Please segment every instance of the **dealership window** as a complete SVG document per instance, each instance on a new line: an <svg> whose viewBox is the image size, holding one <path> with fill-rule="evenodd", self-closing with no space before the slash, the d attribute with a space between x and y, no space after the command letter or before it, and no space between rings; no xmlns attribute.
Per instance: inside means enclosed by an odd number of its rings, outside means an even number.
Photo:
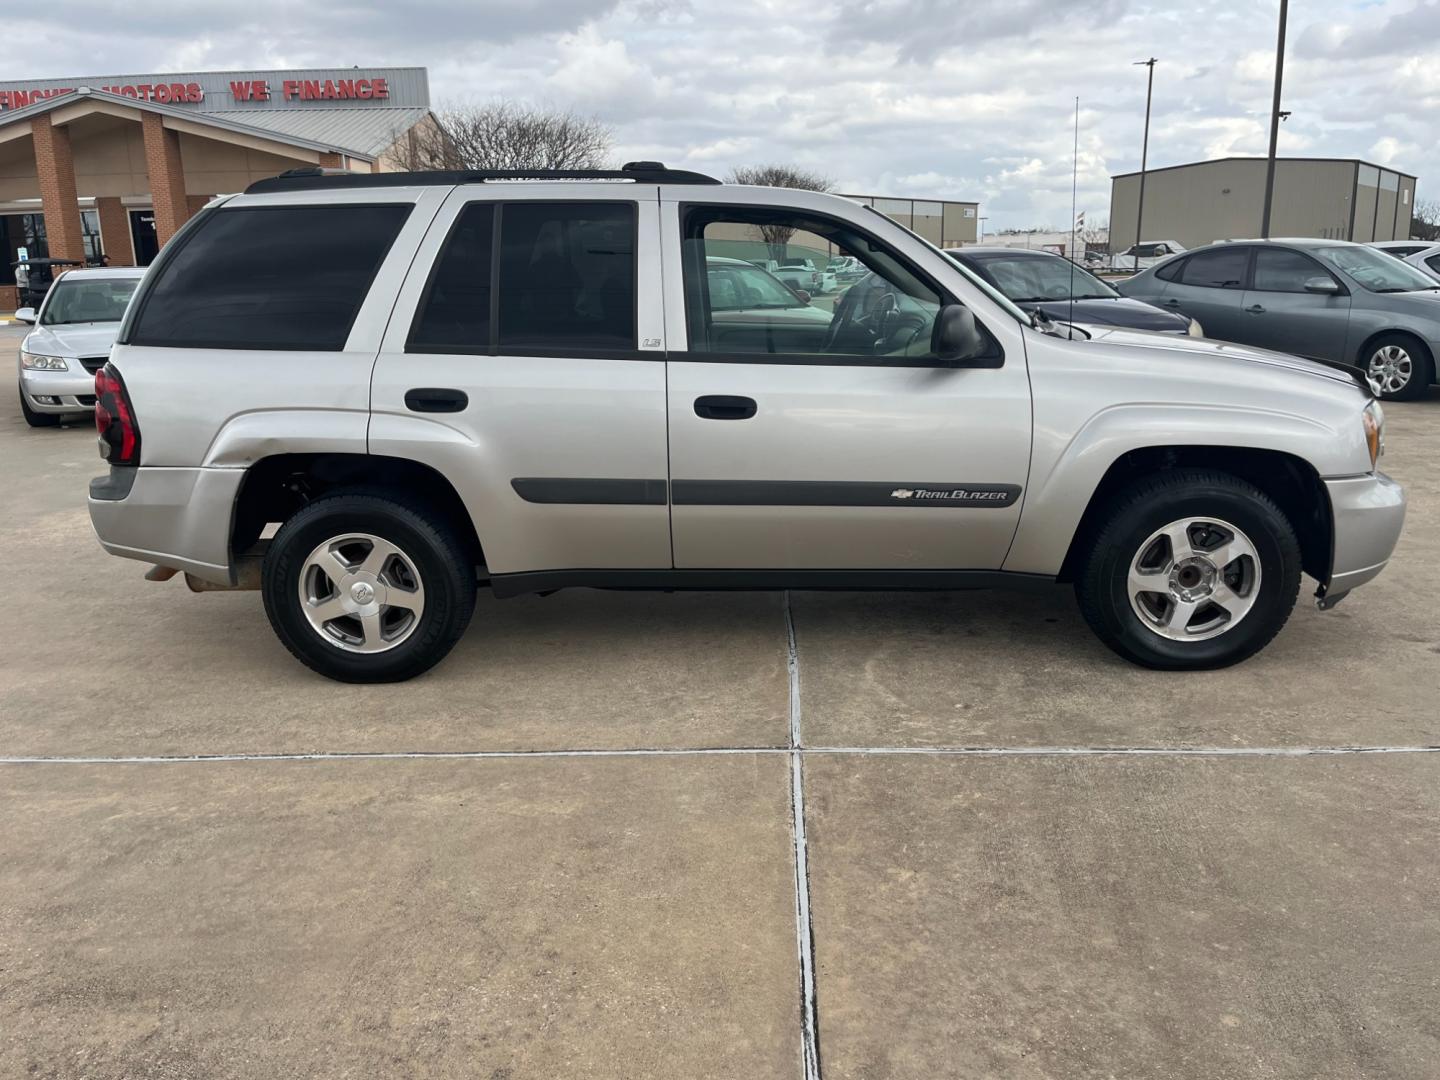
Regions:
<svg viewBox="0 0 1440 1080"><path fill-rule="evenodd" d="M492 202L471 203L459 215L433 270L411 331L408 347L421 352L474 352L488 350L490 346L491 280L492 249L496 208Z"/></svg>
<svg viewBox="0 0 1440 1080"><path fill-rule="evenodd" d="M627 202L584 202L562 203L518 202L502 206L498 262L498 349L587 351L636 348L636 206Z"/></svg>
<svg viewBox="0 0 1440 1080"><path fill-rule="evenodd" d="M83 210L81 214L82 236L86 263L97 265L102 261L103 249L101 243L99 217L98 210Z"/></svg>
<svg viewBox="0 0 1440 1080"><path fill-rule="evenodd" d="M806 356L817 362L833 357L836 362L899 363L930 358L933 329L943 298L899 258L875 239L842 222L777 210L730 207L692 207L685 213L683 268L690 353L730 355L739 360L752 354ZM830 275L796 260L795 239L831 246L851 269Z"/></svg>
<svg viewBox="0 0 1440 1080"><path fill-rule="evenodd" d="M371 283L412 206L393 204L232 208L211 212L186 236L145 294L129 342L143 345L212 348L341 351Z"/></svg>

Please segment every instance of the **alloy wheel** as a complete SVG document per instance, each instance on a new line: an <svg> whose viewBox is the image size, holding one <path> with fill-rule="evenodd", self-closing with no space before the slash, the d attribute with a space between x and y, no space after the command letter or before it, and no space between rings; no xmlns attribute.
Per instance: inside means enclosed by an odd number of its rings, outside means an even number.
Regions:
<svg viewBox="0 0 1440 1080"><path fill-rule="evenodd" d="M1400 345L1390 344L1382 347L1374 352L1367 365L1366 376L1375 395L1400 393L1407 387L1414 373L1414 362L1408 351Z"/></svg>
<svg viewBox="0 0 1440 1080"><path fill-rule="evenodd" d="M1227 522L1211 518L1183 518L1154 531L1141 545L1132 560L1127 579L1127 591L1132 609L1145 627L1162 637L1177 641L1199 641L1214 638L1234 628L1254 608L1261 582L1261 565L1256 547L1242 531Z"/></svg>
<svg viewBox="0 0 1440 1080"><path fill-rule="evenodd" d="M304 561L299 578L299 599L302 612L313 629L325 640L341 650L360 653L378 653L397 647L415 631L425 610L425 592L413 559L395 544L368 533L348 533L328 539L317 546Z"/></svg>

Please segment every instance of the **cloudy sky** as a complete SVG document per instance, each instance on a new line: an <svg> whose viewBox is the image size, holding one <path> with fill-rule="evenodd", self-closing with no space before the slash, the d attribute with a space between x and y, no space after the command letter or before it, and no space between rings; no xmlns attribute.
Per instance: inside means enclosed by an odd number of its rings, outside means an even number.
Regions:
<svg viewBox="0 0 1440 1080"><path fill-rule="evenodd" d="M1135 60L1158 56L1150 163L1162 165L1224 154L1262 154L1266 145L1277 5L1263 0L842 0L355 0L311 5L293 0L55 0L15 7L6 14L13 48L8 78L276 67L419 65L429 67L434 102L522 98L595 115L614 128L617 160L649 157L722 175L737 163L796 162L819 170L850 192L979 199L990 229L1069 223L1074 98L1080 96L1079 204L1094 220L1108 215L1109 174L1138 168L1146 78ZM1282 128L1281 153L1365 157L1419 175L1422 201L1429 177L1440 177L1440 0L1297 0L1291 6L1284 106L1295 114Z"/></svg>

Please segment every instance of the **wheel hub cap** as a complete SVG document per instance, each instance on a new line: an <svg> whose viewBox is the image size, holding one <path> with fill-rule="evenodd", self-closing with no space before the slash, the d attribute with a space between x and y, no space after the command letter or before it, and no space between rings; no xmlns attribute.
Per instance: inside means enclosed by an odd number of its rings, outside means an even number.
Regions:
<svg viewBox="0 0 1440 1080"><path fill-rule="evenodd" d="M1258 595L1261 576L1259 556L1252 542L1237 527L1218 519L1190 518L1177 520L1151 534L1139 548L1131 563L1126 587L1133 612L1150 631L1173 641L1196 641L1212 638L1231 630L1250 612Z"/></svg>
<svg viewBox="0 0 1440 1080"><path fill-rule="evenodd" d="M1390 345L1376 351L1368 364L1366 373L1373 391L1378 394L1389 392L1394 393L1404 390L1412 377L1414 365L1412 359L1406 350L1396 345Z"/></svg>
<svg viewBox="0 0 1440 1080"><path fill-rule="evenodd" d="M425 608L424 588L414 561L398 546L372 534L352 533L334 537L317 546L303 564L299 584L300 609L311 626L325 641L345 651L368 653L387 651L407 639L418 625Z"/></svg>

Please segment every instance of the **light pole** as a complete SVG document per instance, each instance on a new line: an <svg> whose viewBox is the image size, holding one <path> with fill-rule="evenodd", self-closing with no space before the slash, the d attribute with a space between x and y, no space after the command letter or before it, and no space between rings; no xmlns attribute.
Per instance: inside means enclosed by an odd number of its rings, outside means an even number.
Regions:
<svg viewBox="0 0 1440 1080"><path fill-rule="evenodd" d="M1262 239L1269 239L1270 233L1279 124L1282 118L1280 107L1281 103L1288 0L1280 0L1276 62L1265 190L1260 234Z"/></svg>
<svg viewBox="0 0 1440 1080"><path fill-rule="evenodd" d="M1154 67L1158 60L1152 57L1145 61L1135 62L1133 66L1147 66L1148 70L1144 135L1142 145L1142 160L1140 173L1135 244L1139 245L1142 241L1143 208L1148 157L1148 134L1150 125ZM1138 254L1136 265L1138 270Z"/></svg>
<svg viewBox="0 0 1440 1080"><path fill-rule="evenodd" d="M978 231L977 244L983 241L984 233L984 226L986 221L988 221L988 216L981 216L977 218L978 226Z"/></svg>

